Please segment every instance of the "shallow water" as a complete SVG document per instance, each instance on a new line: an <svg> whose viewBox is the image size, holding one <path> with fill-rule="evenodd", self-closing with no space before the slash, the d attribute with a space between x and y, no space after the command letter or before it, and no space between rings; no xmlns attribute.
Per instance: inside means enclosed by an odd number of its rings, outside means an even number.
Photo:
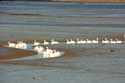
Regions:
<svg viewBox="0 0 125 83"><path fill-rule="evenodd" d="M33 39L53 39L64 40L68 38L75 38L79 37L84 39L88 37L91 38L98 36L109 35L114 35L121 34L125 33L125 4L121 3L104 3L100 4L96 3L82 3L84 4L76 3L68 3L34 2L17 2L0 2L0 40L4 40ZM26 63L41 64L37 66L9 65L0 65L0 83L42 83L40 82L47 83L49 82L54 83L58 82L63 83L90 83L125 83L125 53L124 51L125 47L123 43L119 45L107 45L102 48L101 46L95 45L74 46L70 46L68 47L64 45L60 45L61 48L67 48L80 51L80 54L75 57L64 57L52 59L37 59L36 57L26 60ZM55 63L42 65L41 62L53 62ZM107 49L114 49L115 51L110 53Z"/></svg>

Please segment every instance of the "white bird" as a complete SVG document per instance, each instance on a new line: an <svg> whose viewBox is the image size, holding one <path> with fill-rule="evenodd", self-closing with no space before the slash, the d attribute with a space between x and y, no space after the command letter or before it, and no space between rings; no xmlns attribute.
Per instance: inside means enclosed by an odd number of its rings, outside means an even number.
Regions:
<svg viewBox="0 0 125 83"><path fill-rule="evenodd" d="M86 38L86 43L91 44L93 42L91 40L87 39Z"/></svg>
<svg viewBox="0 0 125 83"><path fill-rule="evenodd" d="M70 44L75 44L76 42L71 39L70 42Z"/></svg>
<svg viewBox="0 0 125 83"><path fill-rule="evenodd" d="M51 42L51 44L59 44L59 42L52 39Z"/></svg>
<svg viewBox="0 0 125 83"><path fill-rule="evenodd" d="M43 43L44 45L48 45L49 43L49 41L48 43L45 39Z"/></svg>
<svg viewBox="0 0 125 83"><path fill-rule="evenodd" d="M62 55L62 53L58 51L54 50L53 49L53 53L50 54L50 58L58 57Z"/></svg>
<svg viewBox="0 0 125 83"><path fill-rule="evenodd" d="M37 45L40 45L40 42L37 42L35 39L34 43L35 47Z"/></svg>
<svg viewBox="0 0 125 83"><path fill-rule="evenodd" d="M16 44L14 43L8 42L8 47L15 48Z"/></svg>
<svg viewBox="0 0 125 83"><path fill-rule="evenodd" d="M27 48L27 44L26 43L22 41L18 41L15 47L15 48L22 49L26 49Z"/></svg>
<svg viewBox="0 0 125 83"><path fill-rule="evenodd" d="M49 58L51 53L53 52L53 50L48 48L47 46L45 51L43 51L43 58Z"/></svg>
<svg viewBox="0 0 125 83"><path fill-rule="evenodd" d="M116 40L110 39L110 43L112 44L116 44L118 42L114 41Z"/></svg>
<svg viewBox="0 0 125 83"><path fill-rule="evenodd" d="M78 37L76 43L79 44L85 44L86 42L86 41L81 39L81 41Z"/></svg>
<svg viewBox="0 0 125 83"><path fill-rule="evenodd" d="M81 44L81 42L79 38L77 38L76 41L77 44Z"/></svg>
<svg viewBox="0 0 125 83"><path fill-rule="evenodd" d="M99 38L97 36L96 40L92 40L92 43L96 44L99 43Z"/></svg>
<svg viewBox="0 0 125 83"><path fill-rule="evenodd" d="M102 41L103 44L107 44L111 42L106 38L103 40Z"/></svg>
<svg viewBox="0 0 125 83"><path fill-rule="evenodd" d="M67 38L66 40L66 44L71 44L71 43Z"/></svg>
<svg viewBox="0 0 125 83"><path fill-rule="evenodd" d="M116 39L116 43L121 44L123 42L120 40Z"/></svg>
<svg viewBox="0 0 125 83"><path fill-rule="evenodd" d="M35 49L34 50L39 54L43 54L44 48L41 46L37 46L33 48Z"/></svg>

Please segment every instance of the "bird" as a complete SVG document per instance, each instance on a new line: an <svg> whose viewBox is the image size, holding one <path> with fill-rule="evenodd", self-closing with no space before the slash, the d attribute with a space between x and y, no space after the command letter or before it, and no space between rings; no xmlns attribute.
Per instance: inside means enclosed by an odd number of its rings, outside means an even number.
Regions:
<svg viewBox="0 0 125 83"><path fill-rule="evenodd" d="M50 54L50 58L58 57L62 55L62 53L54 49L52 53Z"/></svg>
<svg viewBox="0 0 125 83"><path fill-rule="evenodd" d="M51 44L59 44L59 42L54 40L53 38L51 41Z"/></svg>
<svg viewBox="0 0 125 83"><path fill-rule="evenodd" d="M27 44L26 43L22 41L18 41L15 47L15 48L20 49L27 49Z"/></svg>
<svg viewBox="0 0 125 83"><path fill-rule="evenodd" d="M35 45L40 45L40 42L37 42L35 39L34 41L34 45L37 46Z"/></svg>
<svg viewBox="0 0 125 83"><path fill-rule="evenodd" d="M44 45L48 45L49 43L49 41L48 43L45 39L43 43Z"/></svg>
<svg viewBox="0 0 125 83"><path fill-rule="evenodd" d="M37 46L33 49L39 54L43 54L44 49L45 48L41 46Z"/></svg>
<svg viewBox="0 0 125 83"><path fill-rule="evenodd" d="M116 39L116 43L121 44L123 42L120 40Z"/></svg>
<svg viewBox="0 0 125 83"><path fill-rule="evenodd" d="M86 39L86 43L90 44L91 42L92 44L92 41L88 39Z"/></svg>
<svg viewBox="0 0 125 83"><path fill-rule="evenodd" d="M71 44L70 40L66 39L66 44Z"/></svg>
<svg viewBox="0 0 125 83"><path fill-rule="evenodd" d="M111 38L110 41L111 44L116 44L117 42Z"/></svg>
<svg viewBox="0 0 125 83"><path fill-rule="evenodd" d="M92 40L92 43L96 44L99 43L99 38L97 36L96 40Z"/></svg>
<svg viewBox="0 0 125 83"><path fill-rule="evenodd" d="M107 44L111 42L106 38L103 40L102 41L103 44Z"/></svg>
<svg viewBox="0 0 125 83"><path fill-rule="evenodd" d="M53 52L53 50L47 47L46 48L45 52L44 50L43 53L43 58L49 58L51 53Z"/></svg>
<svg viewBox="0 0 125 83"><path fill-rule="evenodd" d="M70 40L70 44L75 44L76 42L71 39Z"/></svg>
<svg viewBox="0 0 125 83"><path fill-rule="evenodd" d="M8 47L15 48L16 44L14 43L8 42Z"/></svg>

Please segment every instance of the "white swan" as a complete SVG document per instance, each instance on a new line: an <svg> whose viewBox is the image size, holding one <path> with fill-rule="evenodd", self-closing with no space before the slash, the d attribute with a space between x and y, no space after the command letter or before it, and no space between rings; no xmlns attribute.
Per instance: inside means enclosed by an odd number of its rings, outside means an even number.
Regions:
<svg viewBox="0 0 125 83"><path fill-rule="evenodd" d="M111 38L110 41L111 44L116 44L117 42Z"/></svg>
<svg viewBox="0 0 125 83"><path fill-rule="evenodd" d="M78 37L76 40L77 40L76 43L79 44L85 44L86 42L86 41L81 39L81 41Z"/></svg>
<svg viewBox="0 0 125 83"><path fill-rule="evenodd" d="M47 46L45 51L43 51L43 58L49 58L51 53L53 52L53 50L48 48Z"/></svg>
<svg viewBox="0 0 125 83"><path fill-rule="evenodd" d="M71 44L71 43L67 38L66 40L66 44Z"/></svg>
<svg viewBox="0 0 125 83"><path fill-rule="evenodd" d="M77 44L81 44L81 42L79 38L77 38L76 41Z"/></svg>
<svg viewBox="0 0 125 83"><path fill-rule="evenodd" d="M107 44L111 42L106 38L103 40L102 41L103 44Z"/></svg>
<svg viewBox="0 0 125 83"><path fill-rule="evenodd" d="M75 44L76 42L71 39L70 42L70 44Z"/></svg>
<svg viewBox="0 0 125 83"><path fill-rule="evenodd" d="M99 43L99 38L97 36L96 40L92 40L92 43L96 44Z"/></svg>
<svg viewBox="0 0 125 83"><path fill-rule="evenodd" d="M48 43L45 39L43 43L44 45L48 45L49 43L49 41Z"/></svg>
<svg viewBox="0 0 125 83"><path fill-rule="evenodd" d="M123 43L121 40L116 39L116 43L120 44Z"/></svg>
<svg viewBox="0 0 125 83"><path fill-rule="evenodd" d="M8 47L15 48L16 44L14 43L8 42Z"/></svg>
<svg viewBox="0 0 125 83"><path fill-rule="evenodd" d="M35 46L34 48L34 52L35 51L39 54L43 54L44 48L45 47L39 46Z"/></svg>
<svg viewBox="0 0 125 83"><path fill-rule="evenodd" d="M93 42L91 40L87 39L86 38L86 43L91 44Z"/></svg>
<svg viewBox="0 0 125 83"><path fill-rule="evenodd" d="M58 51L54 50L53 49L53 53L50 54L50 58L58 57L62 55L62 53Z"/></svg>
<svg viewBox="0 0 125 83"><path fill-rule="evenodd" d="M51 44L59 44L59 42L52 39L51 42Z"/></svg>
<svg viewBox="0 0 125 83"><path fill-rule="evenodd" d="M34 45L37 46L35 45L40 45L40 42L37 42L35 39L34 41Z"/></svg>
<svg viewBox="0 0 125 83"><path fill-rule="evenodd" d="M18 41L15 47L15 48L22 49L26 49L27 48L27 44L26 43L22 41Z"/></svg>

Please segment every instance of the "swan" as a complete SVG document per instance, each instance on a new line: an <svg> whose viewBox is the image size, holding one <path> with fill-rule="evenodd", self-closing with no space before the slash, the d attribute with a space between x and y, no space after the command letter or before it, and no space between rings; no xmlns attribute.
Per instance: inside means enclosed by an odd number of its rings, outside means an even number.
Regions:
<svg viewBox="0 0 125 83"><path fill-rule="evenodd" d="M91 42L92 44L92 41L88 39L86 39L86 43L90 44Z"/></svg>
<svg viewBox="0 0 125 83"><path fill-rule="evenodd" d="M112 44L116 44L118 42L114 41L116 40L110 39L110 43Z"/></svg>
<svg viewBox="0 0 125 83"><path fill-rule="evenodd" d="M52 39L51 42L51 44L59 44L59 42Z"/></svg>
<svg viewBox="0 0 125 83"><path fill-rule="evenodd" d="M53 52L53 50L48 48L47 46L45 51L43 51L43 58L49 58L51 53Z"/></svg>
<svg viewBox="0 0 125 83"><path fill-rule="evenodd" d="M22 49L27 49L27 44L24 42L20 43L22 44Z"/></svg>
<svg viewBox="0 0 125 83"><path fill-rule="evenodd" d="M83 44L87 43L86 40L80 40L81 44Z"/></svg>
<svg viewBox="0 0 125 83"><path fill-rule="evenodd" d="M50 54L50 58L58 57L62 55L62 53L56 50L52 50L54 51Z"/></svg>
<svg viewBox="0 0 125 83"><path fill-rule="evenodd" d="M86 42L86 41L81 39L80 41L78 37L76 43L79 44L85 44Z"/></svg>
<svg viewBox="0 0 125 83"><path fill-rule="evenodd" d="M45 39L43 43L44 45L48 45L49 43L49 41L48 43Z"/></svg>
<svg viewBox="0 0 125 83"><path fill-rule="evenodd" d="M96 44L99 43L99 38L97 36L96 40L92 40L92 43Z"/></svg>
<svg viewBox="0 0 125 83"><path fill-rule="evenodd" d="M70 44L75 44L76 42L71 39L70 42Z"/></svg>
<svg viewBox="0 0 125 83"><path fill-rule="evenodd" d="M15 48L22 49L27 49L27 44L26 43L22 41L18 41L15 47Z"/></svg>
<svg viewBox="0 0 125 83"><path fill-rule="evenodd" d="M76 41L77 44L81 44L81 42L79 38L77 38Z"/></svg>
<svg viewBox="0 0 125 83"><path fill-rule="evenodd" d="M106 44L110 43L110 42L106 37L103 41L102 39L102 43Z"/></svg>
<svg viewBox="0 0 125 83"><path fill-rule="evenodd" d="M120 40L116 39L116 43L121 44L123 42Z"/></svg>
<svg viewBox="0 0 125 83"><path fill-rule="evenodd" d="M67 44L71 44L71 43L67 38L66 43Z"/></svg>
<svg viewBox="0 0 125 83"><path fill-rule="evenodd" d="M16 44L14 43L8 42L8 47L15 48Z"/></svg>
<svg viewBox="0 0 125 83"><path fill-rule="evenodd" d="M39 54L43 54L44 48L45 47L40 46L36 46L35 48L34 46L34 51L35 51Z"/></svg>
<svg viewBox="0 0 125 83"><path fill-rule="evenodd" d="M40 42L37 42L35 39L34 41L34 45L37 46L35 45L40 45Z"/></svg>

